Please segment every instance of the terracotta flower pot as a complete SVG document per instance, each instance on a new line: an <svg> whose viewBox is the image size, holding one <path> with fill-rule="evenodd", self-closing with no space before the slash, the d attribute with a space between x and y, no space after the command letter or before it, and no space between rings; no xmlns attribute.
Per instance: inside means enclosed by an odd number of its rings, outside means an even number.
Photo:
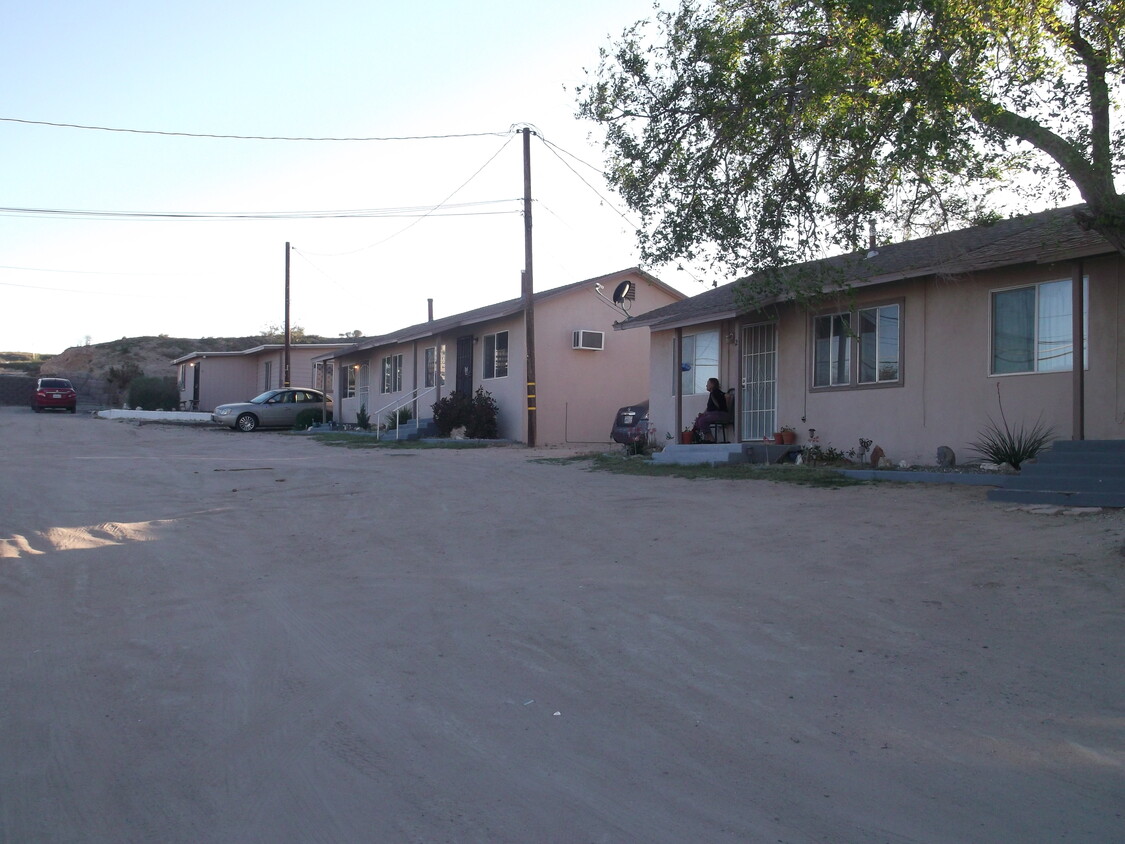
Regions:
<svg viewBox="0 0 1125 844"><path fill-rule="evenodd" d="M783 445L783 434L779 432L773 434L773 444L778 445Z"/></svg>
<svg viewBox="0 0 1125 844"><path fill-rule="evenodd" d="M694 440L694 432L690 430L681 432L680 439L681 444L692 444Z"/></svg>
<svg viewBox="0 0 1125 844"><path fill-rule="evenodd" d="M791 445L795 443L796 439L796 431L782 431L781 434L782 443L786 445Z"/></svg>

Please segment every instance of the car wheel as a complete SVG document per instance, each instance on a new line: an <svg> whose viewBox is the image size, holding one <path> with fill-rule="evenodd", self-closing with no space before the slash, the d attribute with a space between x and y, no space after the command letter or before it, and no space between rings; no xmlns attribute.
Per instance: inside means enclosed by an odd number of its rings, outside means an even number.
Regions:
<svg viewBox="0 0 1125 844"><path fill-rule="evenodd" d="M72 407L70 407L69 410L72 414L75 414L76 412L76 406Z"/></svg>
<svg viewBox="0 0 1125 844"><path fill-rule="evenodd" d="M42 409L42 408L37 405L32 405L32 410L36 413L40 413Z"/></svg>
<svg viewBox="0 0 1125 844"><path fill-rule="evenodd" d="M237 418L236 425L237 429L244 432L253 432L258 426L258 419L252 413L244 413Z"/></svg>

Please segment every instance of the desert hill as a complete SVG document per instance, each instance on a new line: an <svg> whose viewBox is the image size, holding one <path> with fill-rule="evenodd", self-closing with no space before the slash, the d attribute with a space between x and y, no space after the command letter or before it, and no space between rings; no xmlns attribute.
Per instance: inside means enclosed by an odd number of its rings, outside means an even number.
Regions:
<svg viewBox="0 0 1125 844"><path fill-rule="evenodd" d="M192 352L240 351L264 344L283 342L279 336L264 334L255 336L227 338L173 338L166 336L124 338L115 341L71 347L57 355L51 356L14 352L0 353L0 375L10 380L17 378L24 383L12 385L19 400L10 403L23 403L23 394L34 389L34 378L43 375L52 375L69 378L82 396L98 403L111 399L114 372L169 378L176 376L172 361ZM339 338L329 339L301 333L293 342L339 342ZM0 403L9 403L1 394Z"/></svg>

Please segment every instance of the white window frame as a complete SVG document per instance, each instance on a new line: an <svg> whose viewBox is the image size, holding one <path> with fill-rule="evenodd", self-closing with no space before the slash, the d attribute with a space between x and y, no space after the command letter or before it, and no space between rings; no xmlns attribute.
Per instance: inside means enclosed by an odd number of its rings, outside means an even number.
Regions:
<svg viewBox="0 0 1125 844"><path fill-rule="evenodd" d="M425 350L425 387L444 386L446 382L445 375L446 346L442 344L429 347Z"/></svg>
<svg viewBox="0 0 1125 844"><path fill-rule="evenodd" d="M719 378L721 350L721 342L719 328L682 335L681 340L680 366L681 370L679 374L681 394L685 396L707 394L706 383L711 378ZM709 346L713 343L714 360L700 356L700 338L705 338ZM705 347L704 356L710 350Z"/></svg>
<svg viewBox="0 0 1125 844"><path fill-rule="evenodd" d="M343 386L343 398L354 398L357 393L357 385L359 369L359 364L345 366L346 375Z"/></svg>
<svg viewBox="0 0 1125 844"><path fill-rule="evenodd" d="M383 374L380 393L385 394L390 394L402 392L402 385L403 353L386 356L382 360L382 370Z"/></svg>
<svg viewBox="0 0 1125 844"><path fill-rule="evenodd" d="M1041 346L1048 342L1041 337L1042 325L1042 291L1044 287L1057 284L1067 284L1067 301L1073 303L1073 279L1062 278L989 290L989 334L988 365L990 377L1068 372L1073 372L1073 308L1065 315L1069 350L1064 354L1070 358L1069 366L1043 366L1044 362L1052 359ZM997 297L1003 294L1034 289L1035 295L1031 342L1032 350L1031 368L1005 371L996 371ZM1083 275L1083 369L1089 369L1089 277Z"/></svg>
<svg viewBox="0 0 1125 844"><path fill-rule="evenodd" d="M507 377L509 373L509 332L505 330L483 336L483 378L489 380Z"/></svg>

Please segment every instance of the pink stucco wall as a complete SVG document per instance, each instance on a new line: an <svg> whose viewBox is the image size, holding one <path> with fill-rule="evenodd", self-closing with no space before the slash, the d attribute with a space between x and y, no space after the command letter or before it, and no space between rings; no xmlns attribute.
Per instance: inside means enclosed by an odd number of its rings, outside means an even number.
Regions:
<svg viewBox="0 0 1125 844"><path fill-rule="evenodd" d="M847 451L862 437L874 440L892 460L932 465L938 446L950 446L962 461L974 456L968 447L991 418L1000 423L998 392L1009 424L1032 426L1040 419L1064 439L1072 437L1072 373L1068 371L1003 375L990 375L990 292L1002 288L1072 278L1072 264L1025 265L959 278L926 278L859 289L839 306L841 310L896 301L902 302L903 353L901 382L895 386L826 390L811 389L811 313L792 304L777 308L778 356L777 425L793 425L804 442L813 427L821 443ZM1125 262L1117 256L1086 261L1085 271L1089 280L1089 363L1085 375L1085 438L1125 438L1125 398L1121 383L1125 314ZM675 432L675 403L671 393L674 330L653 331L650 373L653 397L653 419L661 432ZM725 384L740 385L738 328L754 317L682 328L687 333L718 327L722 341L721 373ZM683 399L683 422L688 425L705 404L706 396L688 396Z"/></svg>
<svg viewBox="0 0 1125 844"><path fill-rule="evenodd" d="M646 331L614 332L613 323L625 316L597 296L593 279L557 295L540 298L535 307L536 368L536 444L607 443L617 408L648 397L649 344ZM482 386L500 405L500 437L519 442L527 442L527 405L526 348L523 312L462 326L415 341L352 353L339 358L340 367L369 364L371 375L369 410L407 397L416 384L423 384L424 348L445 344L447 375L441 395L455 390L457 337L473 336L473 391ZM637 283L636 299L631 305L631 313L638 314L678 301L681 295L636 273L620 273L603 279L604 295L610 295L615 284L629 277ZM484 379L484 335L508 330L508 375ZM403 354L403 391L389 396L378 393L382 358L394 354ZM573 331L582 329L605 332L605 348L600 351L573 349ZM342 397L346 379L340 376L335 386L341 421L354 423L361 399ZM428 418L438 393L434 392L419 399L419 417Z"/></svg>

